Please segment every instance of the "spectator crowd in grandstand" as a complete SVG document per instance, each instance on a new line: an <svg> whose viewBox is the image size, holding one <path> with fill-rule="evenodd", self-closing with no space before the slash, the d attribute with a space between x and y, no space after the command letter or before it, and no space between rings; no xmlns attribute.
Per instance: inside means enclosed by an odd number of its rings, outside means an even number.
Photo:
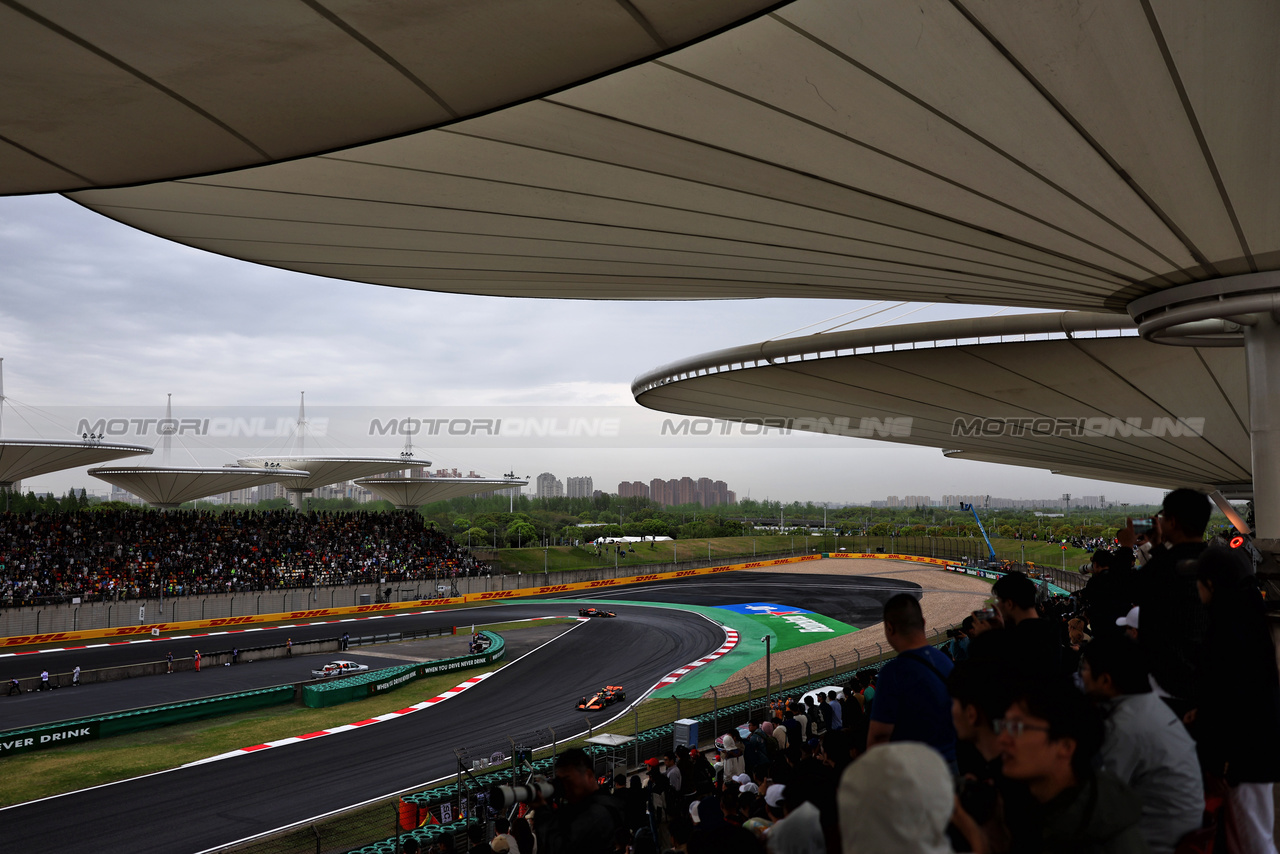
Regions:
<svg viewBox="0 0 1280 854"><path fill-rule="evenodd" d="M478 574L488 569L445 535L427 526L419 513L398 511L377 512L303 513L285 510L214 513L197 511L160 512L132 510L0 514L0 607L68 601L73 595L89 601L189 595L406 580Z"/></svg>
<svg viewBox="0 0 1280 854"><path fill-rule="evenodd" d="M650 762L643 776L617 776L609 792L598 786L590 758L580 750L564 751L555 765L562 798L558 805L538 805L532 816L539 854L761 852L772 854L941 854L952 851L1105 854L1233 852L1275 854L1272 783L1280 779L1280 675L1258 581L1247 553L1202 541L1210 512L1206 497L1190 489L1169 493L1154 531L1142 538L1126 527L1115 549L1094 554L1094 577L1080 594L1045 602L1039 585L1020 573L1006 573L993 586L994 607L974 612L945 653L929 644L919 601L910 593L897 594L884 605L885 635L897 655L872 676L869 668L842 690L782 698L744 729L717 737L718 762L684 745ZM495 840L489 850L517 850L506 840Z"/></svg>

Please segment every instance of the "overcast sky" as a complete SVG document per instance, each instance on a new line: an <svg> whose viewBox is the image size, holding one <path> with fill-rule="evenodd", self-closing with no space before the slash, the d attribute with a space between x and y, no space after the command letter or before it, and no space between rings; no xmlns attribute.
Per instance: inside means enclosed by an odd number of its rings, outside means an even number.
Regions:
<svg viewBox="0 0 1280 854"><path fill-rule="evenodd" d="M331 406L636 406L628 388L633 377L666 362L711 350L778 337L858 308L850 301L763 300L669 303L526 300L451 295L350 283L281 271L188 248L113 222L58 196L0 198L0 357L4 357L4 438L66 438L37 417L40 407L160 405L172 391L177 415L187 406L296 406L299 391L306 390L309 411ZM1157 501L1157 490L1061 477L1032 469L944 459L940 451L836 437L804 437L804 441L775 440L759 447L709 451L684 448L433 448L425 438L415 448L436 464L495 476L511 469L523 474L591 475L596 487L614 491L618 481L688 476L723 479L742 497L846 503L895 495L957 493L1029 498L1100 493L1125 502ZM1009 309L905 306L876 316L871 325L986 314ZM23 489L110 488L80 471L27 480ZM221 465L234 459L204 450L201 464Z"/></svg>

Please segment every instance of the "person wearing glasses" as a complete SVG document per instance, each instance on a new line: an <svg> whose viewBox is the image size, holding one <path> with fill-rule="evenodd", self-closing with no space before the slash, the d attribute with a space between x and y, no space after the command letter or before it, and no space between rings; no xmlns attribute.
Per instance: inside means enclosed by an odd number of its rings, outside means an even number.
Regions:
<svg viewBox="0 0 1280 854"><path fill-rule="evenodd" d="M1143 802L1132 790L1107 772L1092 769L1104 738L1102 719L1089 700L1066 679L1029 684L1017 690L1003 717L991 721L1001 753L1002 773L1009 779L1022 781L1042 809L1041 836L1037 851L1083 854L1138 854L1149 851L1140 829Z"/></svg>

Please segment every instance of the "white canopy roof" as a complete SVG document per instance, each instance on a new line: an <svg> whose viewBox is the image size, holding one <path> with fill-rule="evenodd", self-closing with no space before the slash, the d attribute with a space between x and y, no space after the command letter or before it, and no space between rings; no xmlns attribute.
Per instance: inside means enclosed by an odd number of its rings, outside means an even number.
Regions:
<svg viewBox="0 0 1280 854"><path fill-rule="evenodd" d="M1280 266L1280 113L1274 102L1280 71L1280 3L1159 0L1070 3L798 0L681 50L564 91L442 128L316 157L173 183L74 194L74 199L128 224L214 252L308 273L402 287L515 296L650 299L782 296L884 298L1121 311L1133 298L1173 285Z"/></svg>
<svg viewBox="0 0 1280 854"><path fill-rule="evenodd" d="M777 340L712 353L664 366L634 380L636 401L651 409L726 420L773 419L774 425L941 448L958 457L1044 468L1082 477L1166 487L1193 485L1244 494L1252 481L1244 355L1241 349L1170 347L1143 341L1129 319L1103 314L1069 313L1009 316L915 324Z"/></svg>
<svg viewBox="0 0 1280 854"><path fill-rule="evenodd" d="M130 456L151 454L153 449L144 446L80 441L52 441L36 439L0 439L0 486L6 486L26 478L86 465L91 465Z"/></svg>
<svg viewBox="0 0 1280 854"><path fill-rule="evenodd" d="M276 467L305 471L306 477L290 479L286 486L289 491L309 491L319 487L354 479L424 465L421 460L394 458L301 456L297 457L258 457L239 459L238 464L242 466L267 468Z"/></svg>
<svg viewBox="0 0 1280 854"><path fill-rule="evenodd" d="M411 477L393 478L372 477L355 481L358 485L363 486L401 509L413 509L429 503L491 491L527 485L528 481L510 479Z"/></svg>
<svg viewBox="0 0 1280 854"><path fill-rule="evenodd" d="M280 481L292 482L305 477L307 473L290 470L247 468L235 466L217 467L102 467L89 470L89 474L120 487L157 507L174 508L184 503L224 492Z"/></svg>
<svg viewBox="0 0 1280 854"><path fill-rule="evenodd" d="M303 0L233 0L210 4L161 0L96 0L88 4L27 0L0 5L0 74L6 96L0 104L0 194L49 191L159 180L271 162L415 131L551 91L683 44L773 5L765 0L577 0L426 2L418 0Z"/></svg>

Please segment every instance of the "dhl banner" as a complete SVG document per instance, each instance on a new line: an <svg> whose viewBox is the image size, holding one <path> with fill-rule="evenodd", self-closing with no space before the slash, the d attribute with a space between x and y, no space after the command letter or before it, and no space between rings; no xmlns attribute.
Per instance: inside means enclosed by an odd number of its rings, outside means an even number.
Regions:
<svg viewBox="0 0 1280 854"><path fill-rule="evenodd" d="M757 561L698 569L690 569L610 579L470 594L458 597L284 612L196 621L184 621L0 638L0 647L8 647L94 639L119 639L174 632L185 632L203 629L221 629L325 618L401 611L497 600L510 600L562 592L588 591L654 581L666 580L777 566L827 558L888 559L946 566L948 562L940 559L892 554L839 552Z"/></svg>

